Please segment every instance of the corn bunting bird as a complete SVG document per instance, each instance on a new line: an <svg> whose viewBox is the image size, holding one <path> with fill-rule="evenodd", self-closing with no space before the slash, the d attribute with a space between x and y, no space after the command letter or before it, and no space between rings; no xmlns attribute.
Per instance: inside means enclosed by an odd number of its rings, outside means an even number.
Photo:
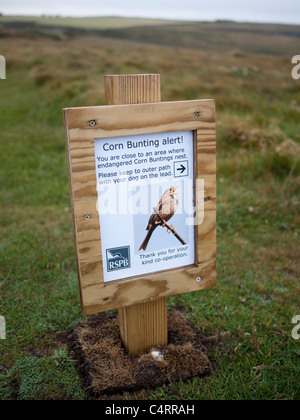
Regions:
<svg viewBox="0 0 300 420"><path fill-rule="evenodd" d="M148 245L150 239L155 229L160 225L164 227L165 223L174 215L178 207L178 200L177 196L176 187L171 187L166 190L163 195L158 204L155 208L148 222L146 230L148 231L144 241L139 249L145 251ZM162 219L164 222L163 224Z"/></svg>

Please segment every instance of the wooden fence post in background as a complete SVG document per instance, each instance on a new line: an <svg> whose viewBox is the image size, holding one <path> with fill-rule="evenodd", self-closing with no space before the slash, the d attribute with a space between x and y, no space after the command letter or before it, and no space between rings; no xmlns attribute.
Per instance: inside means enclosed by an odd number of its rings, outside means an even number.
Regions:
<svg viewBox="0 0 300 420"><path fill-rule="evenodd" d="M168 342L167 317L167 298L161 298L144 303L120 308L118 312L119 314L120 333L122 341L130 356L135 356L147 350L152 346L166 346ZM160 91L160 75L153 74L147 75L119 75L105 76L105 83L106 105L113 105L132 104L145 103L160 102L161 98Z"/></svg>

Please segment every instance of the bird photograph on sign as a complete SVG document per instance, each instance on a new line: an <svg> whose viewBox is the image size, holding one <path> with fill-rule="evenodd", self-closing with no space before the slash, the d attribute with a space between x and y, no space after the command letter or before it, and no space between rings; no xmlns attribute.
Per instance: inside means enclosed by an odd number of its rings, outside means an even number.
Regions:
<svg viewBox="0 0 300 420"><path fill-rule="evenodd" d="M154 231L158 226L167 227L168 231L174 233L175 231L172 225L170 227L165 223L169 220L174 216L178 207L178 198L176 197L178 194L176 191L176 187L171 187L166 190L163 195L157 206L153 210L153 212L150 218L146 229L148 233L139 249L140 250L146 251L149 241ZM185 244L185 243L182 239L182 243Z"/></svg>

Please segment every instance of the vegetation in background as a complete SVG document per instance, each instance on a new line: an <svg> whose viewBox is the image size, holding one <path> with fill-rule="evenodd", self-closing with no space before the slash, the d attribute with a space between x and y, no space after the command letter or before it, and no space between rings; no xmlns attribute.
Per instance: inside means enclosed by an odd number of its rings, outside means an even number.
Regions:
<svg viewBox="0 0 300 420"><path fill-rule="evenodd" d="M56 16L0 16L0 37L1 35L1 28L15 30L22 30L31 35L51 36L57 39L63 39L80 35L96 35L120 40L125 39L149 44L170 46L197 50L227 52L236 48L248 53L254 53L278 55L286 54L295 55L299 51L300 27L296 25L276 24L239 23L231 21L201 22L178 21L172 20L111 17L98 17L72 18ZM6 36L4 31L1 36Z"/></svg>
<svg viewBox="0 0 300 420"><path fill-rule="evenodd" d="M44 16L28 16L0 15L0 23L11 27L20 25L28 27L33 25L55 27L66 27L83 29L88 30L96 30L126 28L140 26L148 26L159 25L176 24L177 22L173 20L159 19L125 18L116 16L104 17L67 17L43 15Z"/></svg>
<svg viewBox="0 0 300 420"><path fill-rule="evenodd" d="M286 35L278 35L283 43L275 43L276 55L246 53L249 44L238 37L229 40L231 49L224 54L218 42L207 41L206 47L184 48L139 43L139 35L130 41L96 36L57 37L1 29L0 52L7 60L7 81L0 80L0 200L0 314L6 318L7 339L0 341L0 398L21 399L75 399L88 398L68 348L61 339L78 322L85 318L80 312L62 112L63 107L105 104L103 76L107 74L134 73L161 73L162 100L166 101L202 98L215 98L217 107L218 193L218 229L217 288L202 292L183 295L169 299L168 306L183 305L187 317L204 335L220 337L221 343L211 354L214 370L213 376L131 394L119 395L121 399L299 399L299 342L291 338L292 318L299 313L299 262L300 258L299 235L300 175L299 152L300 83L291 78L291 60L285 49ZM251 40L259 51L265 35ZM299 39L294 37L296 47L293 56L299 51ZM223 38L223 31L214 35Z"/></svg>

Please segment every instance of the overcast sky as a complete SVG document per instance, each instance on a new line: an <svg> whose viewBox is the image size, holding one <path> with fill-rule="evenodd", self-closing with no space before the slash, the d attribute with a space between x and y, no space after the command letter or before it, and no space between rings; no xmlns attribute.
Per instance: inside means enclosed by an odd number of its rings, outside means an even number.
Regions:
<svg viewBox="0 0 300 420"><path fill-rule="evenodd" d="M146 2L142 0L110 0L106 1L96 0L81 1L77 0L53 0L49 1L37 0L0 0L0 11L6 14L21 14L34 15L47 14L75 16L94 16L113 15L139 17L145 17L196 20L204 20L231 19L241 21L270 22L295 23L300 25L300 0L294 0L217 0L153 0Z"/></svg>

